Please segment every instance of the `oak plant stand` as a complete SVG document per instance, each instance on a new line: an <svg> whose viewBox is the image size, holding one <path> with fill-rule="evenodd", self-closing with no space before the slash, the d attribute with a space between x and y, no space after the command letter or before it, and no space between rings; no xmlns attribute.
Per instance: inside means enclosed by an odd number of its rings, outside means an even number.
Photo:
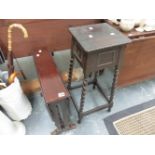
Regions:
<svg viewBox="0 0 155 155"><path fill-rule="evenodd" d="M105 23L100 23L102 24L97 24L82 26L74 27L70 27L69 30L72 36L71 56L70 63L69 72L68 87L67 85L68 90L74 89L76 87L71 87L72 78L72 73L75 59L77 60L80 65L83 69L84 78L83 81L81 96L79 108L75 102L74 98L72 96L72 100L78 113L79 118L78 122L80 123L83 117L84 116L96 111L106 108L110 111L113 105L113 101L115 89L117 83L117 79L119 71L120 64L122 56L123 50L126 44L130 42L130 39L117 30L111 26ZM101 93L105 98L107 100L107 104L102 105L94 108L90 110L83 112L85 101L86 93L86 89L88 84L93 84L93 89L98 88ZM105 69L107 67L114 67L114 76L113 78L111 92L109 97L105 94L99 83L97 79L98 71ZM95 73L95 76L93 81L89 83L87 79L91 73Z"/></svg>

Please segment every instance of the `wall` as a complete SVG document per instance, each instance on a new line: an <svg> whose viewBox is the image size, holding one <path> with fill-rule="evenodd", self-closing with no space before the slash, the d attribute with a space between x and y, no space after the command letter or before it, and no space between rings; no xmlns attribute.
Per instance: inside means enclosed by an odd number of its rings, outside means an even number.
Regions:
<svg viewBox="0 0 155 155"><path fill-rule="evenodd" d="M81 19L77 20L73 19L37 19L39 20L33 19L29 19L25 20L21 19L18 20L14 19L1 19L0 22L0 45L5 52L6 55L7 51L7 30L9 25L13 23L19 23L23 24L26 28L29 34L29 38L24 40L23 35L20 31L21 30L15 29L13 31L13 51L16 57L22 57L30 55L32 55L34 51L40 48L46 48L50 51L59 50L70 48L71 38L71 37L68 31L68 27L71 26L82 25L87 24L98 23L99 21L100 20L90 19Z"/></svg>

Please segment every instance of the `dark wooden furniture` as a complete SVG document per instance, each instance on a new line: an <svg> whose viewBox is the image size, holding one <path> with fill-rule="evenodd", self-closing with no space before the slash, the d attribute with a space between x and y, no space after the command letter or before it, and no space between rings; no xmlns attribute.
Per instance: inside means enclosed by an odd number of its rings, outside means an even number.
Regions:
<svg viewBox="0 0 155 155"><path fill-rule="evenodd" d="M52 52L58 50L62 50L70 48L71 37L67 29L71 26L99 23L100 21L101 20L93 19L0 19L0 45L1 46L6 55L7 51L7 29L10 24L15 23L20 23L24 25L28 31L29 37L27 40L23 39L22 34L19 30L15 29L14 28L13 35L13 47L16 57L22 57L32 55L34 54L32 53L38 49L45 48L49 51Z"/></svg>
<svg viewBox="0 0 155 155"><path fill-rule="evenodd" d="M7 29L9 25L15 22L23 24L27 29L29 33L29 39L27 40L23 39L21 32L18 30L14 30L13 35L13 46L14 52L16 57L22 57L26 56L33 55L33 51L35 51L40 48L46 47L50 51L61 50L65 49L70 48L71 37L67 29L71 26L86 25L100 22L100 20L92 19L78 19L80 20L74 19L0 19L0 46L6 55L7 52ZM155 48L155 31L149 32L139 33L132 31L128 33L121 32L132 39L132 43L128 44L124 51L124 59L123 63L121 67L117 85L121 87L136 83L143 80L150 79L155 77L155 60L154 62L155 54L154 50ZM115 28L119 28L113 24Z"/></svg>
<svg viewBox="0 0 155 155"><path fill-rule="evenodd" d="M118 86L121 87L136 83L141 81L150 79L155 77L155 37L155 33L151 35L146 35L132 38L132 43L131 43L126 47L124 55L124 62L120 71L120 75L118 79Z"/></svg>
<svg viewBox="0 0 155 155"><path fill-rule="evenodd" d="M127 86L131 84L134 84L141 81L150 79L155 77L155 31L145 32L137 32L134 30L130 31L132 32L121 32L133 41L125 47L127 48L124 49L124 57L123 61L118 78L118 84L117 82L118 87L122 87ZM107 22L115 28L121 31L118 26L113 24L109 21L105 21Z"/></svg>
<svg viewBox="0 0 155 155"><path fill-rule="evenodd" d="M34 55L34 59L38 76L40 83L43 97L44 97L46 105L48 110L50 109L50 111L52 115L53 121L54 119L56 126L59 128L54 133L58 134L58 133L68 129L71 129L72 127L69 118L69 113L68 109L69 105L69 97L70 97L69 93L65 87L62 81L56 66L52 57L48 51L46 50L40 50ZM63 106L63 110L62 108Z"/></svg>
<svg viewBox="0 0 155 155"><path fill-rule="evenodd" d="M76 59L79 63L83 69L84 77L82 89L82 91L80 103L80 108L79 106L78 108L73 99L73 104L74 102L76 108L79 115L79 123L80 123L83 116L92 113L92 112L106 108L110 111L112 106L113 106L113 100L115 88L117 82L117 78L119 70L119 67L120 61L124 46L125 45L130 42L130 39L109 25L105 23L101 23L103 24L98 24L83 26L69 28L70 33L71 31L72 39L71 56L69 72L68 89L71 89L71 80L73 68L74 60ZM97 86L100 91L108 102L106 105L99 106L95 108L85 112L83 112L84 105L86 92L87 83L87 79L90 73L95 73L95 77L92 83L93 83L93 87ZM110 98L107 97L100 86L97 80L97 72L109 66L115 67L114 68L114 77L113 79L111 93Z"/></svg>

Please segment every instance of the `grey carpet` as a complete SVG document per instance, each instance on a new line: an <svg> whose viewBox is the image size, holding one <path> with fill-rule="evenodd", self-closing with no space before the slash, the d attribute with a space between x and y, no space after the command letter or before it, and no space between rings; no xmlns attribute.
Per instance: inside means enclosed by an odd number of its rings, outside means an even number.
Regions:
<svg viewBox="0 0 155 155"><path fill-rule="evenodd" d="M155 99L152 100L148 102L142 103L144 104L137 105L127 109L121 111L111 115L103 119L107 128L108 131L110 135L116 135L118 134L113 124L113 122L114 122L124 117L128 116L132 114L134 114L143 110L149 108L153 106L155 106Z"/></svg>

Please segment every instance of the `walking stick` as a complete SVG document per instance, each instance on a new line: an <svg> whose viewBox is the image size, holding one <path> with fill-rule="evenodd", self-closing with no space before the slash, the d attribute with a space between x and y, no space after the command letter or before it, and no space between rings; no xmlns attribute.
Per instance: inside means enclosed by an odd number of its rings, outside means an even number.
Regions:
<svg viewBox="0 0 155 155"><path fill-rule="evenodd" d="M8 66L9 80L8 78L9 83L13 80L12 77L14 78L16 75L16 73L14 71L13 56L12 45L12 30L13 28L17 28L21 30L23 32L24 36L24 38L28 38L28 34L26 29L22 24L18 24L14 23L15 24L11 24L8 29L8 55L7 53ZM14 75L14 76L12 75L13 73Z"/></svg>

